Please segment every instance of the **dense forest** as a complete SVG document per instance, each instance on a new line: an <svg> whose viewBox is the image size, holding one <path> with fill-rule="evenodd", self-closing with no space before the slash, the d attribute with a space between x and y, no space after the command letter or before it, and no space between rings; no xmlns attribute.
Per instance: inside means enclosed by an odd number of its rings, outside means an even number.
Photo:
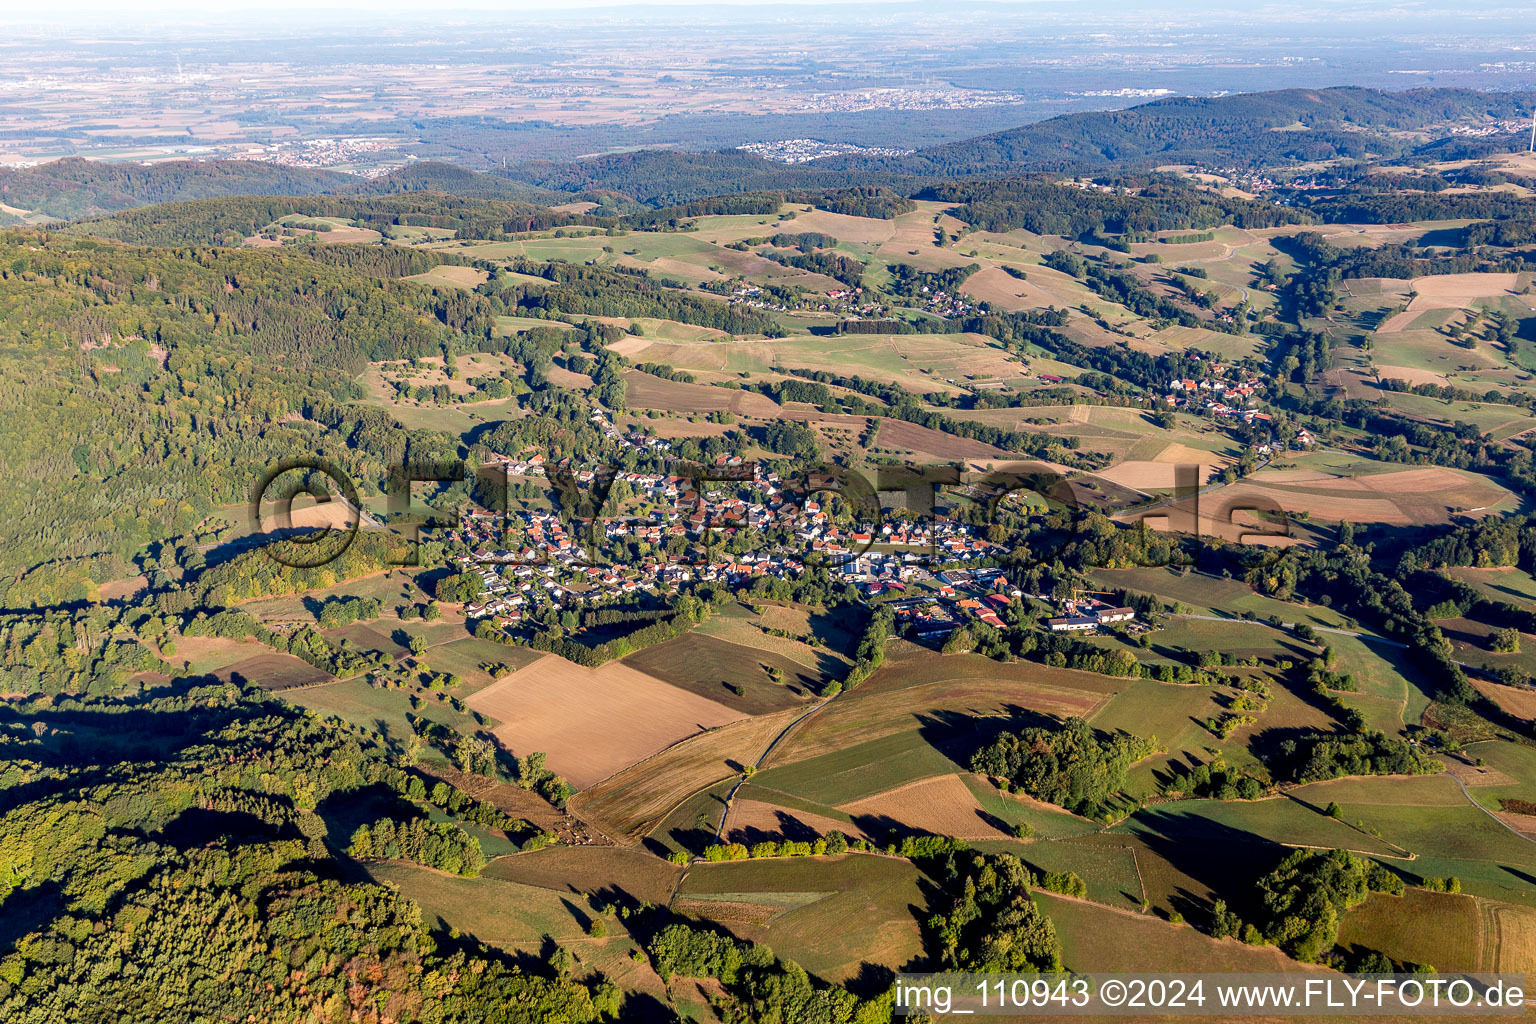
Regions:
<svg viewBox="0 0 1536 1024"><path fill-rule="evenodd" d="M411 164L378 178L363 179L351 174L248 160L177 160L146 164L68 158L22 169L0 168L0 200L7 205L65 220L111 213L145 205L218 197L259 196L302 197L320 195L382 196L394 193L432 191L466 198L559 203L563 198L558 193L432 161Z"/></svg>
<svg viewBox="0 0 1536 1024"><path fill-rule="evenodd" d="M0 1018L70 1023L100 1015L123 1021L211 1019L515 1022L598 1021L617 1013L622 993L602 978L575 983L552 967L532 974L482 946L441 947L424 925L420 909L394 889L358 881L335 817L341 805L390 791L397 771L371 742L306 716L250 688L192 684L134 699L6 702L0 721L0 882L9 951L0 957ZM401 801L405 833L418 812Z"/></svg>

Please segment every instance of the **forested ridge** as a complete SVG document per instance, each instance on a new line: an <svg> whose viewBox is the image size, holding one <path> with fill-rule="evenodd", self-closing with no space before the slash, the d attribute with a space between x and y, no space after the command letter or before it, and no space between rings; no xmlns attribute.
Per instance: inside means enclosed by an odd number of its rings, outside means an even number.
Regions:
<svg viewBox="0 0 1536 1024"><path fill-rule="evenodd" d="M392 193L432 191L468 198L560 203L560 194L439 162L422 161L370 180L340 172L248 160L173 160L150 164L90 160L74 157L26 168L0 168L0 200L7 205L61 219L76 219L166 202L237 196L311 196L323 194L387 195Z"/></svg>
<svg viewBox="0 0 1536 1024"><path fill-rule="evenodd" d="M334 807L374 790L392 791L394 769L370 742L239 686L190 684L175 691L137 698L11 701L0 712L0 905L5 905L8 952L0 957L0 1016L9 1021L76 1022L100 1015L122 1021L214 1019L509 1022L596 1021L616 1012L621 993L602 979L574 983L551 969L532 974L481 947L440 948L424 926L419 908L394 889L358 881L345 856L346 837L334 835Z"/></svg>
<svg viewBox="0 0 1536 1024"><path fill-rule="evenodd" d="M306 451L334 459L360 480L381 485L388 467L409 450L423 458L453 457L459 439L398 428L384 411L359 407L338 413L336 405L364 397L354 378L371 360L405 358L482 344L490 331L490 313L466 304L464 294L397 280L440 263L434 253L378 247L328 247L305 254L290 250L137 249L56 235L11 231L0 236L0 356L6 364L0 402L8 427L0 439L0 460L11 479L30 481L0 500L10 539L3 552L6 588L32 566L64 560L76 568L50 572L48 601L90 597L90 583L122 577L132 555L149 542L194 534L216 507L249 501L253 467ZM69 594L77 579L87 589Z"/></svg>
<svg viewBox="0 0 1536 1024"><path fill-rule="evenodd" d="M788 166L741 151L702 153L650 150L559 163L541 162L510 166L504 173L536 186L577 192L600 189L619 191L646 202L665 204L731 191L832 188L871 184L905 190L959 177L1030 172L1092 173L1186 163L1220 166L1258 167L1325 160L1407 156L1422 144L1394 133L1461 118L1521 118L1529 115L1533 98L1528 94L1428 88L1394 92L1355 87L1295 89L1214 97L1172 97L1121 110L1069 114L982 137L928 147L906 156L836 156ZM1424 147L1433 153L1440 139Z"/></svg>
<svg viewBox="0 0 1536 1024"><path fill-rule="evenodd" d="M100 215L152 203L240 195L314 196L320 194L384 197L394 193L438 192L459 198L553 204L572 197L614 192L655 208L741 192L813 193L880 186L905 193L958 178L1040 172L1074 173L1137 170L1178 163L1256 167L1334 160L1411 157L1458 159L1460 149L1475 157L1512 148L1519 139L1494 140L1449 136L1423 143L1400 133L1466 118L1512 119L1528 116L1533 96L1436 87L1394 92L1354 87L1295 89L1214 97L1169 97L1122 110L1074 113L976 138L924 148L906 156L847 155L788 165L734 148L700 153L658 148L561 161L513 162L486 174L435 161L421 161L368 181L346 174L248 161L170 161L149 166L70 159L16 171L0 171L0 201L60 218Z"/></svg>

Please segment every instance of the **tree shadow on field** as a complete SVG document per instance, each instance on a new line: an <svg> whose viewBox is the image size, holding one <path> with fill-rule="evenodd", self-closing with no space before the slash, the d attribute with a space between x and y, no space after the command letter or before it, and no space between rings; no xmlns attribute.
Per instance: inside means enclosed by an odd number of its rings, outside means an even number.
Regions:
<svg viewBox="0 0 1536 1024"><path fill-rule="evenodd" d="M990 827L1007 835L1013 835L1014 826L1000 817L978 807L975 811L978 818Z"/></svg>
<svg viewBox="0 0 1536 1024"><path fill-rule="evenodd" d="M1500 865L1501 869L1517 878L1527 885L1536 886L1536 877L1524 871L1505 865Z"/></svg>
<svg viewBox="0 0 1536 1024"><path fill-rule="evenodd" d="M653 995L645 993L626 992L623 1003L621 1020L626 1024L674 1024L678 1019L677 1015Z"/></svg>
<svg viewBox="0 0 1536 1024"><path fill-rule="evenodd" d="M779 808L775 813L775 826L771 831L753 827L732 830L731 838L749 846L756 842L771 841L782 841L813 842L822 835L819 831L801 821L790 812Z"/></svg>
<svg viewBox="0 0 1536 1024"><path fill-rule="evenodd" d="M1263 914L1253 882L1272 869L1293 850L1289 847L1174 806L1159 813L1134 815L1128 822L1130 834L1142 843L1150 853L1166 862L1173 870L1223 898L1244 920L1255 921ZM1192 921L1209 922L1212 902L1208 894L1180 886L1171 893L1147 893L1147 899L1154 904L1165 898L1170 907ZM1158 872L1142 870L1143 877L1156 877Z"/></svg>
<svg viewBox="0 0 1536 1024"><path fill-rule="evenodd" d="M896 974L894 970L884 965L865 962L860 965L858 973L843 982L843 987L862 999L874 999L891 990Z"/></svg>
<svg viewBox="0 0 1536 1024"><path fill-rule="evenodd" d="M1002 715L972 715L957 711L941 710L918 714L919 735L936 750L963 769L970 765L973 754L995 741L1002 733L1015 733L1031 727L1051 728L1060 724L1057 719L1016 705L1007 705Z"/></svg>
<svg viewBox="0 0 1536 1024"><path fill-rule="evenodd" d="M589 930L594 919L593 915L587 908L578 906L569 899L562 897L560 902L571 915L579 927L584 931Z"/></svg>

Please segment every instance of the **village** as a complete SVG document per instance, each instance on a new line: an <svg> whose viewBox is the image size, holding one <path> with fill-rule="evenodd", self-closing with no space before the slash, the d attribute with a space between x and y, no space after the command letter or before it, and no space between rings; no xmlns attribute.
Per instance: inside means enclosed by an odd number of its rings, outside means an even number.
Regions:
<svg viewBox="0 0 1536 1024"><path fill-rule="evenodd" d="M1004 546L977 536L970 525L941 516L917 521L897 516L878 525L838 516L766 464L721 456L705 480L662 472L617 472L601 481L595 470L546 466L541 458L498 458L486 468L506 473L509 483L529 483L558 476L587 490L606 481L606 501L594 518L564 520L553 510L530 507L500 513L477 508L463 512L448 539L469 550L456 558L460 570L479 573L483 595L463 608L467 618L490 620L508 632L554 613L653 599L692 583L715 582L736 589L752 587L763 579L793 579L811 565L823 566L864 601L888 604L919 641L940 640L971 620L1002 629L1001 611L1026 596L1063 612L1047 624L1054 631L1072 631L1134 618L1133 612L1087 600L1054 601L1049 595L1024 594L994 562ZM770 534L789 543L757 544Z"/></svg>

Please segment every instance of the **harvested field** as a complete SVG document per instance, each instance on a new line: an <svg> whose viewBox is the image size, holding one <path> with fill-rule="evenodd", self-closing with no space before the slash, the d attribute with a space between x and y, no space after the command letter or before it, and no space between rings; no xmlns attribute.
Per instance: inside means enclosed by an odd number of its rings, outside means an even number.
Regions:
<svg viewBox="0 0 1536 1024"><path fill-rule="evenodd" d="M794 708L777 713L739 720L682 741L574 796L567 805L571 811L616 841L636 843L683 801L714 784L738 774L741 768L758 760L771 741L803 710Z"/></svg>
<svg viewBox="0 0 1536 1024"><path fill-rule="evenodd" d="M1462 273L1415 278L1412 284L1413 298L1408 307L1409 312L1438 308L1460 308L1472 305L1476 299L1502 296L1518 289L1519 273Z"/></svg>
<svg viewBox="0 0 1536 1024"><path fill-rule="evenodd" d="M838 830L850 838L870 838L855 824L825 815L796 808L786 807L778 803L738 797L732 804L727 820L727 837L733 841L750 843L770 838L779 839L807 840Z"/></svg>
<svg viewBox="0 0 1536 1024"><path fill-rule="evenodd" d="M257 655L219 669L214 675L223 681L231 681L238 677L258 683L264 689L275 692L327 682L334 678L330 674L307 663L292 655L273 651Z"/></svg>
<svg viewBox="0 0 1536 1024"><path fill-rule="evenodd" d="M516 754L545 751L548 767L582 789L690 735L742 718L742 713L675 687L616 661L591 670L550 654L469 697L468 706L503 722L493 734Z"/></svg>
<svg viewBox="0 0 1536 1024"><path fill-rule="evenodd" d="M877 245L893 237L898 229L895 221L852 216L820 210L807 212L797 213L792 220L779 225L778 230L789 232L810 232L828 234L843 241L867 245ZM930 245L932 241L930 234L928 241Z"/></svg>
<svg viewBox="0 0 1536 1024"><path fill-rule="evenodd" d="M1020 280L998 267L987 267L968 278L961 287L961 292L979 301L985 301L1006 310L1020 310L1046 307L1059 302L1059 296L1027 280Z"/></svg>
<svg viewBox="0 0 1536 1024"><path fill-rule="evenodd" d="M1176 485L1175 471L1179 464L1194 464L1200 467L1198 479L1201 484L1207 483L1225 460L1218 463L1211 454L1183 449L1196 457L1185 462L1180 458L1150 461L1126 461L1097 472L1092 475L1123 487L1144 491L1153 490L1172 490ZM1170 446L1171 449L1184 446Z"/></svg>
<svg viewBox="0 0 1536 1024"><path fill-rule="evenodd" d="M1472 678L1471 681L1476 689L1500 708L1511 715L1530 721L1536 721L1536 689L1503 685L1480 678Z"/></svg>
<svg viewBox="0 0 1536 1024"><path fill-rule="evenodd" d="M842 805L839 809L849 814L864 832L880 835L894 830L922 832L971 840L1007 838L1011 835L998 825L1002 824L982 810L975 796L959 775L948 774L916 782L870 797Z"/></svg>
<svg viewBox="0 0 1536 1024"><path fill-rule="evenodd" d="M485 868L484 876L571 894L619 891L640 902L664 905L669 901L683 872L682 868L640 850L597 847L552 846L544 849L496 859Z"/></svg>
<svg viewBox="0 0 1536 1024"><path fill-rule="evenodd" d="M902 420L882 417L872 447L879 449L903 449L921 455L928 455L943 459L986 459L1006 457L1006 452L984 442L957 436Z"/></svg>
<svg viewBox="0 0 1536 1024"><path fill-rule="evenodd" d="M403 278L404 280L439 286L449 286L467 289L474 289L487 280L489 275L486 271L472 267L443 264L424 273Z"/></svg>
<svg viewBox="0 0 1536 1024"><path fill-rule="evenodd" d="M269 510L264 506L261 523L263 532L274 532L281 529L316 530L328 527L340 531L349 531L357 521L356 511L344 500L336 498L322 502L305 495L296 497L288 510L288 518L284 518L281 510L274 504Z"/></svg>
<svg viewBox="0 0 1536 1024"><path fill-rule="evenodd" d="M1527 908L1465 896L1410 889L1400 898L1373 894L1366 903L1347 912L1341 920L1339 939L1340 946L1379 950L1399 960L1430 965L1441 971L1529 970L1536 962L1536 913ZM1498 934L1508 924L1508 942Z"/></svg>
<svg viewBox="0 0 1536 1024"><path fill-rule="evenodd" d="M665 380L636 370L625 370L624 377L627 387L627 403L632 408L660 409L682 413L693 413L726 411L741 415L774 418L783 417L783 408L766 396L753 392L721 388L708 385Z"/></svg>
<svg viewBox="0 0 1536 1024"><path fill-rule="evenodd" d="M1397 333L1407 329L1418 317L1420 313L1413 311L1404 311L1394 315L1379 325L1374 333L1379 335Z"/></svg>
<svg viewBox="0 0 1536 1024"><path fill-rule="evenodd" d="M1118 910L1037 890L1034 899L1055 925L1067 969L1124 972L1181 970L1271 973L1324 972L1325 968L1299 963L1272 946L1250 946L1235 939L1215 940L1187 925L1176 925L1142 913Z"/></svg>
<svg viewBox="0 0 1536 1024"><path fill-rule="evenodd" d="M1384 364L1377 363L1376 368L1381 378L1386 380L1395 379L1404 381L1411 385L1431 384L1444 386L1450 383L1449 379L1443 374L1428 370L1410 367Z"/></svg>
<svg viewBox="0 0 1536 1024"><path fill-rule="evenodd" d="M1532 841L1536 841L1536 815L1511 812L1495 812L1496 817L1510 827Z"/></svg>
<svg viewBox="0 0 1536 1024"><path fill-rule="evenodd" d="M112 602L129 598L148 587L148 578L142 575L137 575L122 579L110 581L100 585L98 589L98 597L103 602Z"/></svg>
<svg viewBox="0 0 1536 1024"><path fill-rule="evenodd" d="M1447 522L1454 513L1487 510L1510 498L1509 492L1489 479L1441 466L1314 481L1267 474L1212 491L1199 498L1201 532L1230 539L1255 532L1250 518L1239 515L1236 523L1229 521L1231 512L1256 505L1262 508L1273 502L1291 516L1305 511L1313 520L1424 525ZM1167 507L1170 520L1188 521L1190 514L1186 500ZM1153 517L1148 517L1149 526L1158 526Z"/></svg>

